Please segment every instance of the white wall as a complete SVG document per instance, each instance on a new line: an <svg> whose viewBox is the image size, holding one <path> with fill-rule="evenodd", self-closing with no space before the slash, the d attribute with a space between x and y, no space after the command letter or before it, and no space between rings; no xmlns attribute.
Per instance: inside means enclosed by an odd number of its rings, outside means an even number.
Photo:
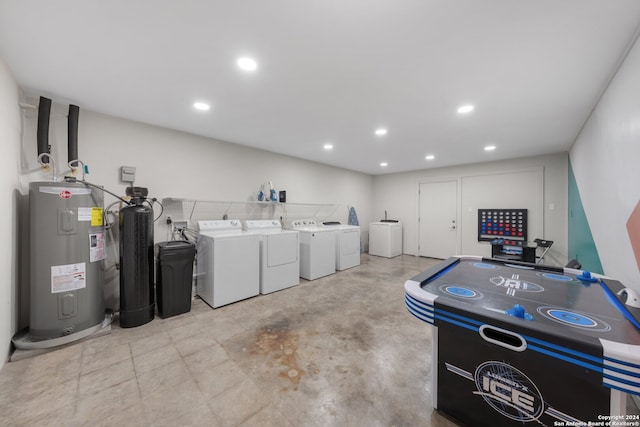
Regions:
<svg viewBox="0 0 640 427"><path fill-rule="evenodd" d="M160 200L168 197L215 201L253 201L261 184L271 179L278 190L287 190L287 203L336 204L341 211L337 213L342 221L347 221L347 206L355 206L361 225L371 222L371 207L373 203L373 177L367 175L303 160L131 121L84 110L80 106L79 129L79 157L88 165L90 174L85 177L87 181L104 186L108 190L124 196L125 185L119 182L119 168L124 165L136 167L136 185L149 188L150 195ZM50 143L58 164L67 163L67 123L68 105L57 104L55 98L51 116ZM35 133L37 116L34 112L27 115L22 153L24 171L37 167ZM107 306L117 309L118 278L116 270L112 269L107 272ZM155 242L167 240L167 228L162 217L156 224ZM49 180L49 176L40 172L23 174L25 189L28 181ZM117 199L107 195L104 200L106 205ZM114 263L112 252L108 265ZM30 99L31 103L37 103L38 99Z"/></svg>
<svg viewBox="0 0 640 427"><path fill-rule="evenodd" d="M20 141L21 124L19 104L19 89L10 72L0 57L0 141L2 141L2 155L0 155L0 199L5 201L4 207L0 212L0 233L3 237L0 241L0 368L8 357L12 337L17 329L17 270L18 252L17 248L18 208L20 201L20 195L18 191L18 157Z"/></svg>
<svg viewBox="0 0 640 427"><path fill-rule="evenodd" d="M585 211L605 274L618 280L627 286L640 290L640 267L636 262L626 228L626 222L640 198L640 43L636 42L578 137L570 152L571 162Z"/></svg>
<svg viewBox="0 0 640 427"><path fill-rule="evenodd" d="M567 153L552 155L433 169L374 177L374 191L376 196L373 205L373 215L376 221L384 217L384 211L387 210L389 218L402 220L403 224L403 250L405 254L418 254L418 188L420 182L452 179L459 182L461 194L458 224L460 251L472 249L474 253L464 253L470 255L490 256L490 244L477 244L477 208L498 208L509 207L510 201L518 199L515 195L521 195L523 189L507 181L504 187L497 192L487 188L484 198L502 202L500 206L481 206L477 204L478 195L473 192L469 184L479 181L484 177L538 170L542 172L542 189L538 212L530 212L529 240L538 237L553 240L554 244L546 259L547 264L564 265L567 260Z"/></svg>

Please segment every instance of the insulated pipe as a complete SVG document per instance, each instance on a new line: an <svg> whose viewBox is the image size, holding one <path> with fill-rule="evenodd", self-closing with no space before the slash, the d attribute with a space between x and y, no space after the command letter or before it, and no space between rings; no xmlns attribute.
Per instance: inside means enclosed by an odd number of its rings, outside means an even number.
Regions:
<svg viewBox="0 0 640 427"><path fill-rule="evenodd" d="M79 107L76 105L69 105L68 124L68 161L69 163L73 161L78 160L78 129Z"/></svg>
<svg viewBox="0 0 640 427"><path fill-rule="evenodd" d="M44 153L50 154L48 139L49 131L49 124L51 105L51 99L41 96L40 98L38 110L37 139L38 156ZM44 164L48 164L49 160L48 156L42 156L41 162Z"/></svg>

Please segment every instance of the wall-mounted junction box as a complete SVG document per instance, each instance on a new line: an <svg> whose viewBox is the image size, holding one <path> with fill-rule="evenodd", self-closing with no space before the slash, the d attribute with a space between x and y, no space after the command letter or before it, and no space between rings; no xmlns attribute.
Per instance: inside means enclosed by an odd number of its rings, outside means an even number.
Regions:
<svg viewBox="0 0 640 427"><path fill-rule="evenodd" d="M131 166L121 166L120 171L120 180L121 182L132 183L135 181L135 176L136 168Z"/></svg>

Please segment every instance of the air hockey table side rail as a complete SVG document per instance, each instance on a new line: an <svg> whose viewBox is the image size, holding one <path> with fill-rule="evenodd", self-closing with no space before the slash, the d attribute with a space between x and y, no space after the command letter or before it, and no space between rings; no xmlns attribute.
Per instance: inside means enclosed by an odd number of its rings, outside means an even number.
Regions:
<svg viewBox="0 0 640 427"><path fill-rule="evenodd" d="M409 313L432 326L432 359L435 367L438 360L438 329L445 325L472 331L479 334L484 340L511 351L531 350L601 374L602 385L610 390L609 415L621 416L626 413L626 393L640 396L640 309L625 306L621 293L624 288L619 282L597 275L590 275L579 270L509 262L479 257L463 256L450 258L407 281L405 285L405 303ZM617 331L616 339L608 339L593 330L609 325L605 322L596 325L587 312L565 308L560 304L544 304L545 310L528 309L534 314L513 313L513 310L498 309L486 305L502 301L497 298L480 301L476 294L493 294L498 289L504 291L510 301L518 302L524 291L543 292L538 288L544 288L531 281L511 279L520 275L520 270L532 277L547 275L546 279L572 281L564 287L580 291L581 283L587 288L593 281L588 293L608 302L598 301L599 305L607 305L608 321L614 312L619 312L622 318L617 321L625 325L622 331ZM588 344L597 343L601 348L601 355L588 354L578 345L578 350L533 337L533 333L515 333L494 325L517 324L520 331L532 324L539 328L555 330L556 334L575 335L578 344L583 341ZM460 280L449 279L464 261L490 268L501 268L503 276L477 291ZM433 369L433 406L438 409L438 369ZM548 407L548 411L558 420L579 422L579 420L561 412L554 413ZM466 316L465 310L489 313L480 320L471 316ZM574 333L565 323L576 322L578 333ZM557 315L559 325L548 321L549 315ZM521 300L531 306L533 300L527 296ZM547 321L548 325L535 324L538 319ZM443 290L453 290L455 294L447 295ZM576 277L584 277L586 281L577 281ZM561 290L563 284L557 284Z"/></svg>

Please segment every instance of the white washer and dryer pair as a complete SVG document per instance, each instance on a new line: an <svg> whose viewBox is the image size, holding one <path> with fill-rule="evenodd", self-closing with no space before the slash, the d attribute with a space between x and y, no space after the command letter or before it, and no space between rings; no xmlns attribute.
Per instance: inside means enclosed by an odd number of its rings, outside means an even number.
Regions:
<svg viewBox="0 0 640 427"><path fill-rule="evenodd" d="M300 277L309 280L314 280L332 274L336 273L336 255L335 230L320 226L315 220L311 219L305 220L295 220L290 222L286 228L296 230L300 232Z"/></svg>
<svg viewBox="0 0 640 427"><path fill-rule="evenodd" d="M259 267L260 239L259 235L243 231L241 222L237 220L208 220L198 222L199 232L197 243L197 293L208 305L215 308L258 295L260 290L260 272Z"/></svg>
<svg viewBox="0 0 640 427"><path fill-rule="evenodd" d="M283 230L279 220L245 220L243 229L260 237L260 294L266 294L294 286L299 284L300 257L299 232L292 230Z"/></svg>
<svg viewBox="0 0 640 427"><path fill-rule="evenodd" d="M322 224L327 228L336 230L336 270L341 271L360 265L361 234L359 226L343 224L336 222L329 221Z"/></svg>

